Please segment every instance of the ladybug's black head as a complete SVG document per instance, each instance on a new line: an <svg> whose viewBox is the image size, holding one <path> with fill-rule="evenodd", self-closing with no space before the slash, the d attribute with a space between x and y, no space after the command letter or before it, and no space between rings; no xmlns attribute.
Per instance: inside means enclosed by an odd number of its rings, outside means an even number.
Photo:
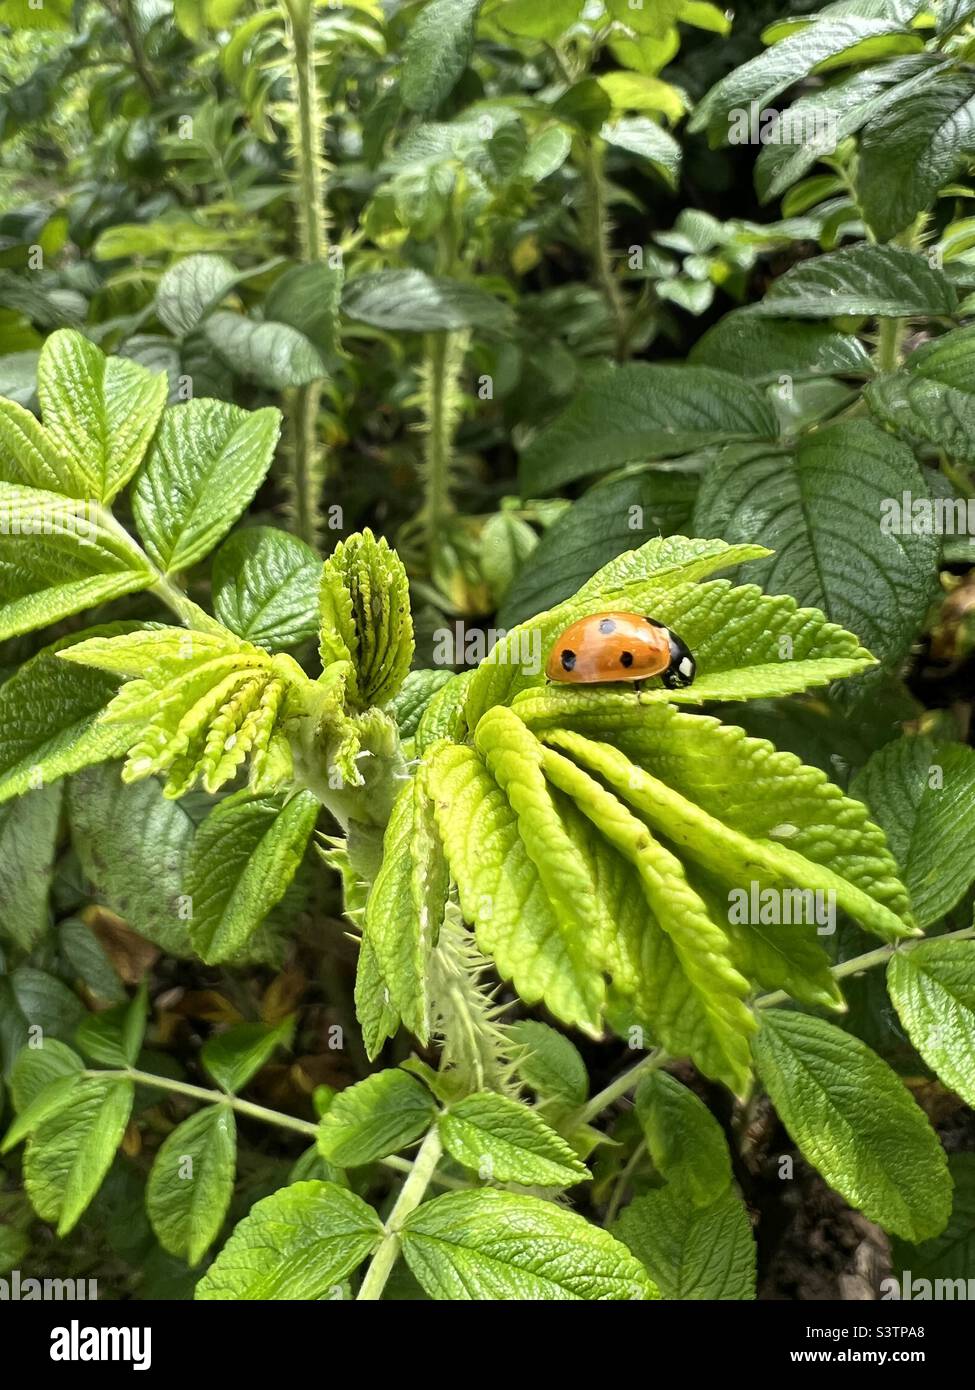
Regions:
<svg viewBox="0 0 975 1390"><path fill-rule="evenodd" d="M671 662L661 677L663 685L671 690L691 686L696 674L696 662L690 650L680 637L669 629L665 629L669 638L671 651Z"/></svg>

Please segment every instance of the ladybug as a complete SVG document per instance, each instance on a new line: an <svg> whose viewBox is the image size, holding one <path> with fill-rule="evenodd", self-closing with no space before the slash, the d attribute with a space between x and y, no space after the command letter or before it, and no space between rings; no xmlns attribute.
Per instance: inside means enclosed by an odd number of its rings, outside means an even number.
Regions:
<svg viewBox="0 0 975 1390"><path fill-rule="evenodd" d="M657 675L670 690L691 685L696 673L696 662L686 644L671 630L655 619L625 612L614 611L595 614L577 621L563 631L552 646L546 669L547 678L557 682L587 684L642 681Z"/></svg>

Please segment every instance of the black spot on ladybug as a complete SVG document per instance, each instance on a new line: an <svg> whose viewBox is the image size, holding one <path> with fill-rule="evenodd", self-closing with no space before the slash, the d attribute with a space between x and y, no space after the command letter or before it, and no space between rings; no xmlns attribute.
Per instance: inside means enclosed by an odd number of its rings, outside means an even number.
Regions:
<svg viewBox="0 0 975 1390"><path fill-rule="evenodd" d="M634 657L632 652L628 651L623 651L620 655L620 664L625 668L630 668L633 664Z"/></svg>
<svg viewBox="0 0 975 1390"><path fill-rule="evenodd" d="M561 662L562 668L566 671L572 671L576 663L576 653L566 648L561 654Z"/></svg>
<svg viewBox="0 0 975 1390"><path fill-rule="evenodd" d="M606 618L599 621L599 632L606 635L613 633L616 629L616 624L612 619Z"/></svg>

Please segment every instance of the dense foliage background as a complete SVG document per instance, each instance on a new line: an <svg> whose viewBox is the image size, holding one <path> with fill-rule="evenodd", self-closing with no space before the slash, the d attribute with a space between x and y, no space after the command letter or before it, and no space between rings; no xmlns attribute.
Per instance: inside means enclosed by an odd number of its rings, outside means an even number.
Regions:
<svg viewBox="0 0 975 1390"><path fill-rule="evenodd" d="M572 1297L640 1297L648 1275L666 1298L876 1298L885 1278L975 1279L975 751L975 216L975 4L898 0L717 6L701 0L351 0L110 0L0 0L0 392L44 426L1 414L0 664L0 1048L8 1151L0 1167L0 1271L98 1279L101 1297L188 1298L232 1226L289 1183L319 1184L304 1223L349 1222L351 1253L308 1287L237 1285L214 1264L209 1296L324 1296L371 1253L367 1288L389 1298L560 1297L539 1284L504 1285L398 1263L361 1211L387 1216L418 1172L450 1193L542 1194L548 1205L567 1186L595 1252ZM613 970L574 948L589 928L571 899L577 811L620 851L598 794L646 766L660 773L638 814L674 843L685 800L652 818L669 781L711 820L686 820L688 844L734 821L727 857L686 872L700 900L765 871L813 887L798 861L748 860L744 845L787 840L840 884L839 930L798 945L733 941L726 964L743 986L687 971L713 1032L653 1017L681 1013L644 953L631 996L593 1005L585 982ZM651 752L628 704L531 706L532 690L451 682L517 624L549 646L566 618L644 601L692 641L703 677L685 705L650 705ZM138 626L180 622L247 671L267 723L249 788L223 725L200 756L92 732L123 676L160 707L166 655L105 655ZM568 964L550 967L481 918L490 813L449 801L463 757L481 758L514 805L504 757L536 758L561 819L519 830L543 884L523 878L516 834L489 889L572 919ZM115 583L15 519L43 464L51 493L116 506L98 540L143 577ZM442 880L440 952L418 964L375 936L376 978L355 977L367 909L402 933L438 896L409 866ZM333 785L293 728L321 653L325 673L349 664L303 717L320 721L346 778ZM419 788L411 810L377 776L367 811L342 799L359 759ZM140 1083L131 1114L100 1073L72 1112L79 1059ZM623 939L632 896L600 859L598 900ZM165 1165L188 1152L206 1177L191 1200ZM636 1257L612 1292L610 1227ZM453 1208L461 1243L499 1210ZM800 1084L807 1063L838 1084L822 1104ZM699 582L721 567L771 597ZM626 768L584 743L617 735ZM755 994L769 1017L746 1059ZM638 1056L662 1041L668 1053L626 1081ZM230 863L237 878L214 885L206 866ZM771 819L760 829L741 807L765 802Z"/></svg>

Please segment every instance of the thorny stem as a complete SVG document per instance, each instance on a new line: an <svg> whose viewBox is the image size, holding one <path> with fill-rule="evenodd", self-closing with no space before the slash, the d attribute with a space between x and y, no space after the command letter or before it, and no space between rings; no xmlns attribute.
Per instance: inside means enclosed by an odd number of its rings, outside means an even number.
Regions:
<svg viewBox="0 0 975 1390"><path fill-rule="evenodd" d="M615 324L615 355L618 362L624 360L629 333L627 311L620 285L613 271L609 238L609 227L605 195L605 182L601 153L594 141L589 144L583 159L589 197L590 235L594 256L594 271L597 282L602 290Z"/></svg>
<svg viewBox="0 0 975 1390"><path fill-rule="evenodd" d="M428 547L432 550L440 537L443 522L449 510L449 487L451 452L449 394L453 383L448 381L449 333L432 333L427 335L425 346L428 408L427 421L425 488L425 518Z"/></svg>
<svg viewBox="0 0 975 1390"><path fill-rule="evenodd" d="M285 0L292 54L298 117L294 153L298 177L298 219L301 260L307 264L325 260L328 250L328 242L322 150L323 123L314 61L313 10L309 0ZM322 463L316 435L322 384L315 380L296 389L289 399L289 442L293 460L292 482L295 512L295 528L299 537L314 547L316 543L318 490L321 484Z"/></svg>
<svg viewBox="0 0 975 1390"><path fill-rule="evenodd" d="M386 1234L367 1270L357 1296L359 1301L375 1301L379 1299L400 1252L401 1244L400 1231L406 1219L420 1203L432 1179L442 1151L438 1130L435 1123L428 1132L414 1161L410 1175L404 1183L386 1223Z"/></svg>

